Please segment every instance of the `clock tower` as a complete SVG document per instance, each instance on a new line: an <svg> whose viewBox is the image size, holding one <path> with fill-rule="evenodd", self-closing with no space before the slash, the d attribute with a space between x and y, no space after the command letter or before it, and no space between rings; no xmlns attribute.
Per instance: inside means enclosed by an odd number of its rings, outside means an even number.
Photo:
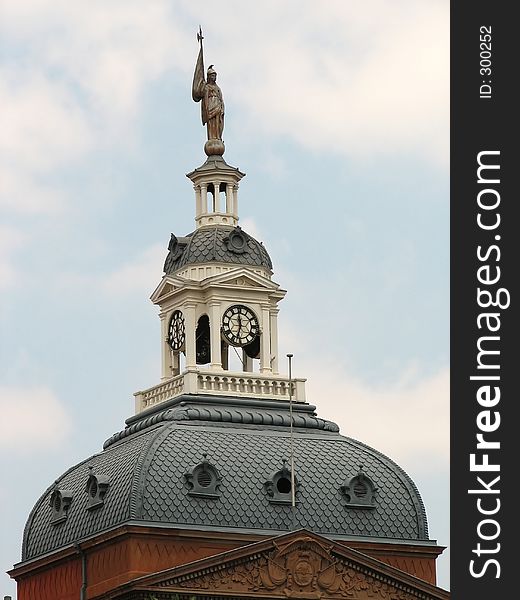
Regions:
<svg viewBox="0 0 520 600"><path fill-rule="evenodd" d="M225 149L222 137L224 122L224 105L222 92L216 82L217 73L211 64L205 77L201 30L199 33L200 49L193 78L192 95L194 101L201 102L202 121L207 127L208 139L204 146L207 161L186 175L192 182L195 194L195 231L181 237L171 234L161 282L151 296L152 303L158 305L161 324L160 340L162 363L160 384L136 394L136 414L159 403L184 394L231 394L252 398L305 401L304 379L294 380L290 386L289 378L279 374L278 325L278 305L287 293L272 278L272 263L265 246L239 226L238 201L239 184L244 175L239 169L227 164L223 157Z"/></svg>
<svg viewBox="0 0 520 600"><path fill-rule="evenodd" d="M222 155L225 146L206 144L207 161L186 175L193 184L195 195L195 230L184 236L171 235L162 279L150 298L159 308L161 357L161 383L149 389L135 393L137 414L163 401L185 394L235 394L246 397L261 397L267 399L289 399L289 378L279 374L278 325L279 303L287 293L272 278L272 262L264 245L238 226L238 184L245 175L240 170L227 164ZM295 401L305 401L304 379L295 379L292 383L292 396Z"/></svg>

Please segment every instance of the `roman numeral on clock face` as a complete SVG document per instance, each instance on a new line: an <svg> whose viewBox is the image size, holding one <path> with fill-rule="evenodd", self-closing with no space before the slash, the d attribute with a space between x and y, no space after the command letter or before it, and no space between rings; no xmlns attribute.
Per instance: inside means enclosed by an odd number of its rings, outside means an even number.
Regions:
<svg viewBox="0 0 520 600"><path fill-rule="evenodd" d="M184 345L185 339L185 326L183 314L180 310L174 310L170 319L168 333L168 343L173 351L180 351Z"/></svg>
<svg viewBox="0 0 520 600"><path fill-rule="evenodd" d="M222 334L225 340L230 344L234 346L244 346L251 343L258 335L259 331L259 326L257 318L254 312L245 305L232 305L225 310L222 319Z"/></svg>

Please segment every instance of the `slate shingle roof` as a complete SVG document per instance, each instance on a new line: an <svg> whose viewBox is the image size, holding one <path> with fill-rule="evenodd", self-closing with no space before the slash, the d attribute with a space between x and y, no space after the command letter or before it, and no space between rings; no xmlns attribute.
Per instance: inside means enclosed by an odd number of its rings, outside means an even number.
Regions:
<svg viewBox="0 0 520 600"><path fill-rule="evenodd" d="M53 485L44 493L29 516L24 535L22 560L28 560L71 544L126 522L200 528L222 527L234 529L282 532L292 528L291 506L270 503L264 484L289 456L290 434L287 416L289 407L270 409L268 401L229 398L228 411L222 405L222 397L214 407L211 398L184 396L158 407L156 414L133 419L125 431L107 440L104 451L73 467L57 480L57 488L73 490L73 498L66 522L52 525L49 501ZM312 405L294 403L294 418L295 473L298 480L295 526L326 535L357 536L398 540L428 540L427 522L423 504L415 485L402 469L381 453L357 441L340 435L336 424L316 418ZM184 474L202 461L203 452L222 477L219 498L203 498L191 496ZM371 510L348 507L340 490L358 471L360 465L377 487L376 507ZM108 476L110 485L102 507L88 511L85 487L90 464L96 473Z"/></svg>
<svg viewBox="0 0 520 600"><path fill-rule="evenodd" d="M178 238L178 242L165 259L164 270L165 274L171 274L188 265L212 262L230 263L240 265L257 266L272 270L272 262L263 244L248 234L243 230L239 230L246 240L246 246L244 252L238 253L229 250L226 239L234 228L229 226L213 226L198 229L183 238Z"/></svg>

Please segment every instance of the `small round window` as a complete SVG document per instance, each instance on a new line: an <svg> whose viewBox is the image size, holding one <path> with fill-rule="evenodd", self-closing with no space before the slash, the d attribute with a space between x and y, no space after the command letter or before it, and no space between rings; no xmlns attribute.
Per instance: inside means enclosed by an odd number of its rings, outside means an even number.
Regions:
<svg viewBox="0 0 520 600"><path fill-rule="evenodd" d="M276 485L277 489L280 494L287 494L291 492L291 488L292 488L290 479L286 477L282 477L277 481Z"/></svg>
<svg viewBox="0 0 520 600"><path fill-rule="evenodd" d="M299 484L297 479L288 467L286 460L282 460L283 465L281 469L271 475L270 479L264 482L264 488L267 494L269 503L282 504L290 504L293 500L297 502L297 499Z"/></svg>
<svg viewBox="0 0 520 600"><path fill-rule="evenodd" d="M243 249L245 246L246 242L244 236L239 234L235 234L230 236L230 241L232 245L235 249Z"/></svg>

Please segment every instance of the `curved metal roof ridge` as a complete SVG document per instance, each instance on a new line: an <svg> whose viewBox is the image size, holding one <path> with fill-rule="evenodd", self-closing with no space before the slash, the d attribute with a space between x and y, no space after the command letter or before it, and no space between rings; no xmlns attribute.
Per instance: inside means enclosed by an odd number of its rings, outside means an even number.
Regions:
<svg viewBox="0 0 520 600"><path fill-rule="evenodd" d="M182 405L185 401L173 407L168 406L161 411L134 422L121 431L114 434L103 443L103 450L116 443L136 433L165 421L191 421L219 423L242 425L262 425L274 427L290 427L291 421L289 407L277 407L261 406L260 402L249 405L237 406L222 405L218 406L211 406L211 401L204 397L201 405ZM340 428L336 423L318 417L314 414L305 414L301 407L295 407L293 417L293 427L326 431L338 433ZM308 413L314 408L310 405L305 405Z"/></svg>

